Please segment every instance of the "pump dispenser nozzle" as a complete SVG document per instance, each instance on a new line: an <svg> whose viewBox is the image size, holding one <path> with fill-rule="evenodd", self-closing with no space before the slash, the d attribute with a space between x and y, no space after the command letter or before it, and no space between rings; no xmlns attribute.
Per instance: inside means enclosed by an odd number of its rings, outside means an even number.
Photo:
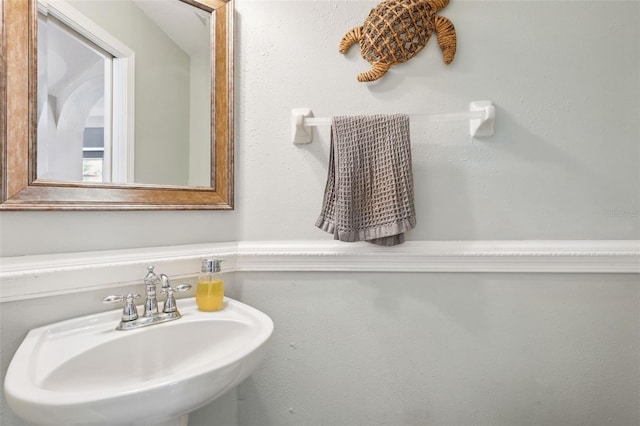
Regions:
<svg viewBox="0 0 640 426"><path fill-rule="evenodd" d="M221 266L222 260L218 259L204 259L202 263L201 272L205 273L206 272L211 272L215 273L221 271Z"/></svg>

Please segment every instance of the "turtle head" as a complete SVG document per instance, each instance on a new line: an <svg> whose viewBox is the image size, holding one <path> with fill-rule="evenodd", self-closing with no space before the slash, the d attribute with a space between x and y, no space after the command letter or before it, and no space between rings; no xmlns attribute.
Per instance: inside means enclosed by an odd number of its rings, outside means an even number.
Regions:
<svg viewBox="0 0 640 426"><path fill-rule="evenodd" d="M446 6L448 5L450 0L431 0L427 1L435 8L435 11L438 11L442 9Z"/></svg>

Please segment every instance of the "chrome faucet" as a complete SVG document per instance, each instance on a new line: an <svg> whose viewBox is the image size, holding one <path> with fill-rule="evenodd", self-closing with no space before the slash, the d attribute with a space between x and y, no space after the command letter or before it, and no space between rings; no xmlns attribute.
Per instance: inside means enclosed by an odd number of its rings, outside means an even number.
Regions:
<svg viewBox="0 0 640 426"><path fill-rule="evenodd" d="M192 286L188 284L179 285L174 288L171 285L168 276L165 274L156 275L154 271L154 266L150 265L147 268L147 273L144 279L146 299L145 297L144 311L142 317L138 316L138 311L134 301L141 296L138 294L130 294L114 295L108 296L103 299L103 303L112 303L125 302L125 306L122 313L121 320L115 330L129 330L178 319L182 317L177 308L174 292L180 292L189 290ZM162 312L158 312L157 289L157 283L161 284L161 293L166 294Z"/></svg>

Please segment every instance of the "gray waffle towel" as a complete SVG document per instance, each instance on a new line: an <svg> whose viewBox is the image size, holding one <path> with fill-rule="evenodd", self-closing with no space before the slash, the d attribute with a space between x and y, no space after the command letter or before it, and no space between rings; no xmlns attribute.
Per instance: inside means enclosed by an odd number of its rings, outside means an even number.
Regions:
<svg viewBox="0 0 640 426"><path fill-rule="evenodd" d="M416 223L415 216L413 182L408 116L404 114L389 115L353 116L333 117L332 125L329 169L322 210L315 226L334 234L335 239L346 242L365 241L380 245L391 246L405 242L404 232L414 227Z"/></svg>

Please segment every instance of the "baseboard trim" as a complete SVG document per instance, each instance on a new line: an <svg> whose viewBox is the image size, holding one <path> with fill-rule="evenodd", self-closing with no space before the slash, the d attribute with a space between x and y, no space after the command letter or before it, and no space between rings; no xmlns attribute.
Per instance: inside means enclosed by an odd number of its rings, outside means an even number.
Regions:
<svg viewBox="0 0 640 426"><path fill-rule="evenodd" d="M365 243L345 243L334 241L247 241L121 250L12 257L2 258L0 264L0 303L52 295L129 286L141 283L147 264L155 264L158 270L177 280L197 275L202 257L221 257L225 259L223 272L321 272L384 272L509 273L640 273L640 240L608 240L548 241L413 241L394 247L380 247Z"/></svg>

